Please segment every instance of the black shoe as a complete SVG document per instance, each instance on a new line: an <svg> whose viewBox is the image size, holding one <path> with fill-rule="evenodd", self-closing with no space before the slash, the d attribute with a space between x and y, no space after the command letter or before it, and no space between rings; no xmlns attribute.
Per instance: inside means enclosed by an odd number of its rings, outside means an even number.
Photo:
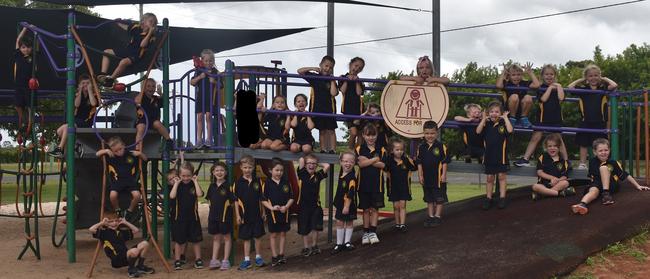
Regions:
<svg viewBox="0 0 650 279"><path fill-rule="evenodd" d="M321 249L316 245L312 247L311 250L311 255L316 255L321 253Z"/></svg>
<svg viewBox="0 0 650 279"><path fill-rule="evenodd" d="M201 259L196 259L198 260L195 260L194 264L194 268L197 269L202 269L204 267L203 262Z"/></svg>
<svg viewBox="0 0 650 279"><path fill-rule="evenodd" d="M344 247L346 246L337 244L331 251L331 253L332 255L337 254L341 252L346 248Z"/></svg>
<svg viewBox="0 0 650 279"><path fill-rule="evenodd" d="M75 151L77 154L79 158L83 158L85 151L82 145L83 144L77 143L75 145Z"/></svg>
<svg viewBox="0 0 650 279"><path fill-rule="evenodd" d="M128 274L129 278L138 278L140 277L140 273L138 273L138 269L135 267L129 267L128 270Z"/></svg>
<svg viewBox="0 0 650 279"><path fill-rule="evenodd" d="M490 198L485 198L483 202L482 209L485 210L489 210L492 206L493 200Z"/></svg>
<svg viewBox="0 0 650 279"><path fill-rule="evenodd" d="M305 257L309 257L311 254L311 249L309 248L303 248L301 254Z"/></svg>
<svg viewBox="0 0 650 279"><path fill-rule="evenodd" d="M174 269L177 270L181 270L183 269L182 265L183 267L183 262L182 264L181 260L178 260L174 262Z"/></svg>
<svg viewBox="0 0 650 279"><path fill-rule="evenodd" d="M337 153L333 150L331 150L327 152L329 153L327 154L335 154Z"/></svg>
<svg viewBox="0 0 650 279"><path fill-rule="evenodd" d="M403 223L400 227L400 231L403 233L409 232L408 231L408 229L406 225L404 224Z"/></svg>
<svg viewBox="0 0 650 279"><path fill-rule="evenodd" d="M472 163L472 161L471 157L465 157L465 163Z"/></svg>
<svg viewBox="0 0 650 279"><path fill-rule="evenodd" d="M279 261L279 257L272 257L271 264L272 267L278 266L280 264Z"/></svg>
<svg viewBox="0 0 650 279"><path fill-rule="evenodd" d="M507 202L506 198L499 198L497 206L498 209L503 209L507 206Z"/></svg>
<svg viewBox="0 0 650 279"><path fill-rule="evenodd" d="M423 226L426 228L428 228L432 227L432 217L427 216L427 217L424 222Z"/></svg>
<svg viewBox="0 0 650 279"><path fill-rule="evenodd" d="M155 271L154 269L143 264L137 267L138 273L143 274L151 274L155 273Z"/></svg>
<svg viewBox="0 0 650 279"><path fill-rule="evenodd" d="M344 244L346 252L347 251L351 251L355 249L355 246L349 242L348 242Z"/></svg>
<svg viewBox="0 0 650 279"><path fill-rule="evenodd" d="M280 255L279 254L278 259L279 264L286 264L287 262L287 260L285 256L284 255Z"/></svg>
<svg viewBox="0 0 650 279"><path fill-rule="evenodd" d="M55 149L49 152L48 153L49 156L56 158L62 159L64 157L63 150L61 148L57 147Z"/></svg>
<svg viewBox="0 0 650 279"><path fill-rule="evenodd" d="M440 225L441 225L442 221L441 217L435 216L431 219L431 225L432 227L436 227Z"/></svg>
<svg viewBox="0 0 650 279"><path fill-rule="evenodd" d="M321 154L325 154L328 152L324 150L321 150L320 152Z"/></svg>

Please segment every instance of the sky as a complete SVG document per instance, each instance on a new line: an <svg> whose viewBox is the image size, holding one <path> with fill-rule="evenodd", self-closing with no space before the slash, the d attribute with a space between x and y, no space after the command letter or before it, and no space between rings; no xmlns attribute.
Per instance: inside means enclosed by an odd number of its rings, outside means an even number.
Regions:
<svg viewBox="0 0 650 279"><path fill-rule="evenodd" d="M631 44L644 44L650 24L646 17L650 8L650 2L645 1L621 6L494 26L441 33L441 73L450 75L470 62L477 62L479 66L497 65L510 59L523 63L530 61L538 67L546 63L560 64L570 60L591 59L595 46L600 46L605 55L615 55ZM317 66L326 49L320 49L274 54L233 57L235 55L266 51L326 45L326 3L266 2L247 1L243 2L188 4L153 4L144 6L144 12L154 12L159 19L168 18L172 26L235 29L263 29L309 27L320 27L312 30L228 51L217 53L216 66L222 71L227 56L238 65L257 65L272 66L270 60L281 60L284 68L293 73L302 66ZM471 1L441 1L441 30L617 3L624 0L531 0L527 1L507 0L496 1L475 0ZM426 32L432 31L432 13L353 5L335 4L335 43L340 43ZM337 47L333 50L337 62L334 72L337 76L346 73L349 60L356 56L363 57L367 63L360 77L375 78L397 69L409 74L414 68L418 57L432 54L432 36L420 36L411 38ZM138 18L138 5L98 6L93 9L105 18ZM430 10L432 4L430 0L394 1L365 0L371 2ZM171 78L177 77L193 67L189 61L171 66ZM289 92L289 100L296 93L307 93L305 88L292 88ZM160 72L154 72L153 77L160 79ZM340 139L344 132L337 130L337 134Z"/></svg>

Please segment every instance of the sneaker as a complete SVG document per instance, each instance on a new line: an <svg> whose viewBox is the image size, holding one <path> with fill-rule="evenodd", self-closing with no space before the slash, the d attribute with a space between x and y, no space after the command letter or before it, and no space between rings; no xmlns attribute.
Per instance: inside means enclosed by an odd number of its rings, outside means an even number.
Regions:
<svg viewBox="0 0 650 279"><path fill-rule="evenodd" d="M195 260L194 264L194 268L197 269L202 269L204 267L203 262L201 259L196 259L198 260Z"/></svg>
<svg viewBox="0 0 650 279"><path fill-rule="evenodd" d="M505 198L499 198L497 205L497 208L500 209L504 209L507 205L507 199Z"/></svg>
<svg viewBox="0 0 650 279"><path fill-rule="evenodd" d="M173 139L168 139L164 142L166 142L166 145L168 149L173 149L173 148L175 145L175 143Z"/></svg>
<svg viewBox="0 0 650 279"><path fill-rule="evenodd" d="M176 270L180 270L184 269L182 267L183 265L181 261L179 260L178 260L174 262L174 269Z"/></svg>
<svg viewBox="0 0 650 279"><path fill-rule="evenodd" d="M216 269L220 268L221 266L221 265L220 261L215 259L211 259L209 265L209 269L213 270Z"/></svg>
<svg viewBox="0 0 650 279"><path fill-rule="evenodd" d="M56 158L62 159L64 155L62 149L58 147L55 148L55 149L49 152L48 153L49 156Z"/></svg>
<svg viewBox="0 0 650 279"><path fill-rule="evenodd" d="M278 258L278 262L281 264L285 264L287 263L287 259L286 259L285 255L279 255Z"/></svg>
<svg viewBox="0 0 650 279"><path fill-rule="evenodd" d="M533 201L537 201L542 199L544 197L541 194L534 191L533 191L531 195Z"/></svg>
<svg viewBox="0 0 650 279"><path fill-rule="evenodd" d="M509 117L509 120L513 126L518 125L518 123L517 119L513 117Z"/></svg>
<svg viewBox="0 0 650 279"><path fill-rule="evenodd" d="M485 198L483 202L482 209L485 210L489 210L491 208L493 201L491 198Z"/></svg>
<svg viewBox="0 0 650 279"><path fill-rule="evenodd" d="M330 154L335 154L337 153L333 150L331 150L327 153Z"/></svg>
<svg viewBox="0 0 650 279"><path fill-rule="evenodd" d="M520 123L522 127L527 128L531 128L533 126L531 122L529 121L528 117L526 117L522 116L520 119Z"/></svg>
<svg viewBox="0 0 650 279"><path fill-rule="evenodd" d="M264 258L258 257L255 258L255 263L256 267L264 267L266 265L263 259Z"/></svg>
<svg viewBox="0 0 650 279"><path fill-rule="evenodd" d="M345 249L345 246L341 244L337 244L331 251L330 253L333 254L331 255L337 254L341 252Z"/></svg>
<svg viewBox="0 0 650 279"><path fill-rule="evenodd" d="M238 270L246 270L252 267L252 264L250 260L245 260L241 262L238 268Z"/></svg>
<svg viewBox="0 0 650 279"><path fill-rule="evenodd" d="M128 270L128 274L129 278L138 278L140 277L140 273L138 273L138 271L136 267L129 267Z"/></svg>
<svg viewBox="0 0 650 279"><path fill-rule="evenodd" d="M317 255L321 253L321 249L316 245L312 247L311 250L311 255Z"/></svg>
<svg viewBox="0 0 650 279"><path fill-rule="evenodd" d="M571 186L570 186L565 189L560 191L559 194L559 196L565 197L570 196L572 196L576 194L575 188Z"/></svg>
<svg viewBox="0 0 650 279"><path fill-rule="evenodd" d="M187 264L186 256L183 254L181 254L180 259L181 264L183 265Z"/></svg>
<svg viewBox="0 0 650 279"><path fill-rule="evenodd" d="M79 158L83 158L85 151L82 144L78 143L76 143L75 146L75 151L77 154Z"/></svg>
<svg viewBox="0 0 650 279"><path fill-rule="evenodd" d="M222 271L229 270L231 266L230 262L228 261L230 260L223 260L221 263L221 265L220 270Z"/></svg>
<svg viewBox="0 0 650 279"><path fill-rule="evenodd" d="M615 202L612 197L609 191L603 191L602 196L602 204L605 205L610 205L615 203Z"/></svg>
<svg viewBox="0 0 650 279"><path fill-rule="evenodd" d="M530 163L529 160L526 159L522 157L523 158L520 158L516 161L515 161L514 165L518 167L530 167Z"/></svg>
<svg viewBox="0 0 650 279"><path fill-rule="evenodd" d="M576 214L584 215L588 213L588 209L585 204L580 203L578 204L572 205L571 208L573 213Z"/></svg>
<svg viewBox="0 0 650 279"><path fill-rule="evenodd" d="M431 217L426 217L426 218L423 223L423 227L426 228L432 227L431 226Z"/></svg>
<svg viewBox="0 0 650 279"><path fill-rule="evenodd" d="M577 170L587 170L588 168L586 164L584 163L580 163L577 168Z"/></svg>
<svg viewBox="0 0 650 279"><path fill-rule="evenodd" d="M472 162L472 161L471 157L467 156L466 158L465 156L465 163L471 164Z"/></svg>
<svg viewBox="0 0 650 279"><path fill-rule="evenodd" d="M121 208L117 208L116 210L115 208L115 214L116 214L118 218L121 218L125 216L123 215L124 213L122 209Z"/></svg>
<svg viewBox="0 0 650 279"><path fill-rule="evenodd" d="M143 264L139 266L137 266L137 269L138 273L143 274L151 274L155 273L155 270L152 268Z"/></svg>
<svg viewBox="0 0 650 279"><path fill-rule="evenodd" d="M279 257L272 257L271 264L272 267L278 266L280 264L279 261Z"/></svg>
<svg viewBox="0 0 650 279"><path fill-rule="evenodd" d="M380 241L376 233L373 232L369 234L369 240L370 244L375 244L380 242Z"/></svg>
<svg viewBox="0 0 650 279"><path fill-rule="evenodd" d="M309 248L303 248L301 254L305 257L309 257L311 254L311 249Z"/></svg>
<svg viewBox="0 0 650 279"><path fill-rule="evenodd" d="M351 251L355 249L355 246L349 242L348 242L344 244L344 247L346 251Z"/></svg>
<svg viewBox="0 0 650 279"><path fill-rule="evenodd" d="M435 216L431 219L431 227L436 227L440 225L441 225L442 221L441 217Z"/></svg>
<svg viewBox="0 0 650 279"><path fill-rule="evenodd" d="M365 245L370 244L370 234L368 233L364 233L362 237L362 245Z"/></svg>
<svg viewBox="0 0 650 279"><path fill-rule="evenodd" d="M400 227L400 232L404 233L408 232L408 229L406 225L404 224L403 223Z"/></svg>

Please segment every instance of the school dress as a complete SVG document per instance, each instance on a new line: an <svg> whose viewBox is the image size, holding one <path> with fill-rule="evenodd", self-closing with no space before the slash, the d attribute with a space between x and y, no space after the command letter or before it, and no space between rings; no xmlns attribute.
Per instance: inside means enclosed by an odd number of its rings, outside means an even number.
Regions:
<svg viewBox="0 0 650 279"><path fill-rule="evenodd" d="M311 131L308 126L308 116L293 116L297 118L297 125L293 129L293 133L291 143L296 143L300 145L312 145L313 147L315 141L312 135Z"/></svg>
<svg viewBox="0 0 650 279"><path fill-rule="evenodd" d="M198 196L197 198L194 182L190 181L191 182L180 182L177 189L177 194L175 199L175 207L176 205L174 220L172 223L172 239L179 244L183 244L187 242L194 243L200 242L203 240L201 226L198 211Z"/></svg>
<svg viewBox="0 0 650 279"><path fill-rule="evenodd" d="M215 101L216 95L218 91L217 88L220 84L210 82L209 74L218 74L218 70L214 67L209 69L205 68L200 70L195 71L193 78L205 73L206 77L200 80L195 86L195 113L208 113L212 112L214 114L220 113L219 112L216 107Z"/></svg>
<svg viewBox="0 0 650 279"><path fill-rule="evenodd" d="M341 113L347 115L359 115L365 110L362 98L365 87L364 82L354 81L339 81L338 85L340 89L343 83L347 83L347 89L342 95L342 100ZM363 127L360 125L355 125L352 119L344 121L348 128L355 127L359 129ZM358 95L356 91L356 84L360 84L362 91L362 96ZM341 75L341 77L346 77L350 73L345 73L347 74Z"/></svg>
<svg viewBox="0 0 650 279"><path fill-rule="evenodd" d="M336 105L334 96L331 96L330 91L331 81L329 80L310 78L310 76L320 76L317 74L309 72L306 73L304 79L311 85L310 102L310 111L312 112L325 113L334 115L336 112ZM331 117L312 117L316 129L321 130L334 130L338 127L335 118Z"/></svg>
<svg viewBox="0 0 650 279"><path fill-rule="evenodd" d="M338 179L336 194L334 199L333 204L336 208L335 219L342 221L352 221L357 219L356 192L357 188L357 184L356 175L353 168L350 173L343 175L342 171ZM347 214L343 214L343 209L346 200L350 200L349 210Z"/></svg>
<svg viewBox="0 0 650 279"><path fill-rule="evenodd" d="M293 192L291 186L283 179L276 183L274 180L269 177L263 186L263 199L271 203L272 206L278 205L282 206L286 205L289 200L293 198ZM289 209L283 213L280 211L274 211L266 209L267 211L267 224L269 232L273 233L286 232L290 230Z"/></svg>
<svg viewBox="0 0 650 279"><path fill-rule="evenodd" d="M382 170L371 165L360 169L357 179L358 187L358 191L359 202L358 207L361 209L366 209L373 208L378 209L384 207L384 192L385 194L384 175ZM371 148L365 143L355 148L356 157L363 156L369 159L373 159L374 157L383 158L386 154L386 150L382 147L375 146L374 148Z"/></svg>
<svg viewBox="0 0 650 279"><path fill-rule="evenodd" d="M580 128L599 129L605 129L608 118L608 98L606 94L592 93L579 94L579 108L581 113L582 119L578 127ZM582 147L591 147L594 140L598 138L603 138L607 139L608 135L604 133L576 132L575 143ZM597 86L597 90L606 90L609 84L603 81ZM575 87L578 89L592 89L588 84L583 83Z"/></svg>
<svg viewBox="0 0 650 279"><path fill-rule="evenodd" d="M507 130L504 119L499 118L498 121L494 122L488 118L483 129L482 134L484 141L485 150L484 161L485 174L495 174L507 172L509 170L508 149L508 138L510 134Z"/></svg>
<svg viewBox="0 0 650 279"><path fill-rule="evenodd" d="M312 231L323 231L323 210L320 203L320 184L323 179L327 178L327 174L322 169L318 170L311 174L304 167L297 170L298 182L298 196L295 203L299 206L298 221L298 234L303 235L307 235Z"/></svg>
<svg viewBox="0 0 650 279"><path fill-rule="evenodd" d="M208 227L208 233L213 235L220 234L230 234L233 229L233 210L232 206L235 201L235 197L227 183L225 182L218 185L215 183L211 183L207 191L206 198L209 202Z"/></svg>
<svg viewBox="0 0 650 279"><path fill-rule="evenodd" d="M384 158L385 167L384 170L390 174L387 178L387 183L388 201L394 202L404 200L408 201L412 200L410 184L411 184L411 173L414 171L418 171L414 161L405 154L397 161L395 159L391 154L387 154Z"/></svg>
<svg viewBox="0 0 650 279"><path fill-rule="evenodd" d="M263 125L267 127L264 136L265 139L276 140L280 140L284 144L288 144L288 130L285 129L286 119L287 119L286 115L270 113L265 113L262 121Z"/></svg>
<svg viewBox="0 0 650 279"><path fill-rule="evenodd" d="M536 124L540 126L544 126L561 127L563 124L563 120L561 102L559 98L557 90L553 89L550 93L549 97L546 102L542 102L541 99L548 87L548 84L543 84L537 94L538 105L537 122Z"/></svg>
<svg viewBox="0 0 650 279"><path fill-rule="evenodd" d="M146 119L143 114L143 116L138 118L136 125L141 124L148 124L148 128L151 129L154 121L160 121L160 110L162 107L162 102L159 97L154 96L150 97L145 94L143 94L140 106L144 114L146 114Z"/></svg>

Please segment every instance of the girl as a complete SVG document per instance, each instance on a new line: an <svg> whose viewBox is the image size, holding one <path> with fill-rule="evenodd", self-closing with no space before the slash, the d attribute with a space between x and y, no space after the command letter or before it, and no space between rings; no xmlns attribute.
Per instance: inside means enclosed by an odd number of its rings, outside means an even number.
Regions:
<svg viewBox="0 0 650 279"><path fill-rule="evenodd" d="M285 264L287 260L284 255L286 236L286 232L290 230L289 214L289 210L294 201L293 198L293 193L291 188L287 181L283 179L284 167L282 160L278 158L273 158L271 165L271 177L267 178L266 182L263 186L263 199L262 203L267 210L267 215L268 229L270 233L270 243L272 255L272 266L276 266L280 264Z"/></svg>
<svg viewBox="0 0 650 279"><path fill-rule="evenodd" d="M547 136L544 141L544 144L546 152L538 158L537 167L538 182L531 187L533 191L532 196L532 200L538 200L545 196L566 196L575 194L574 188L570 186L568 179L569 165L568 161L563 158L559 155L559 152L562 141L561 136L556 133Z"/></svg>
<svg viewBox="0 0 650 279"><path fill-rule="evenodd" d="M160 120L160 109L163 107L162 100L158 97L162 95L162 85L156 85L156 81L152 78L148 78L143 82L144 90L135 99L138 116L136 126L136 135L135 140L141 140L145 132L146 121L150 122L149 127L157 131L166 141L168 148L173 147L173 142L168 131L164 126ZM140 141L136 147L137 150L142 150L143 141ZM142 115L146 113L147 119ZM155 95L156 91L161 95Z"/></svg>
<svg viewBox="0 0 650 279"><path fill-rule="evenodd" d="M78 128L88 128L92 127L95 110L98 104L97 98L92 86L91 85L90 77L86 74L82 74L78 80L78 85L74 100L75 110L75 126ZM67 141L67 124L63 124L56 130L57 134L61 139L57 147L48 153L51 156L57 158L63 158L63 151ZM80 157L83 157L83 148L80 148Z"/></svg>
<svg viewBox="0 0 650 279"><path fill-rule="evenodd" d="M266 132L260 145L261 149L269 149L275 151L281 151L287 149L288 138L288 133L290 125L290 116L276 113L267 113L266 108L262 106L262 112L258 113L260 123L267 127ZM284 96L280 95L276 95L273 99L272 110L283 111L287 110L286 100Z"/></svg>
<svg viewBox="0 0 650 279"><path fill-rule="evenodd" d="M416 72L417 76L401 76L399 80L411 81L415 81L415 85L421 85L425 83L440 83L446 86L449 82L449 79L446 77L435 77L435 70L432 62L428 56L423 56L419 58L416 66Z"/></svg>
<svg viewBox="0 0 650 279"><path fill-rule="evenodd" d="M181 270L183 265L180 256L184 254L185 246L186 241L192 243L195 257L194 268L199 269L203 268L203 262L201 259L201 253L200 244L203 239L198 211L198 197L203 197L203 192L201 187L198 182L197 177L194 173L194 168L191 163L185 162L180 169L180 178L174 177L174 184L170 193L170 199L175 200L176 207L172 230L172 237L175 242L175 261L174 265L176 270Z"/></svg>
<svg viewBox="0 0 650 279"><path fill-rule="evenodd" d="M353 221L357 218L356 213L356 199L357 181L354 166L356 163L356 156L354 152L350 151L345 151L339 156L341 168L336 194L333 203L336 209L335 219L337 228L336 235L336 245L331 253L336 254L344 250L353 250L354 246L350 243L353 231Z"/></svg>
<svg viewBox="0 0 650 279"><path fill-rule="evenodd" d="M209 265L210 269L228 270L231 266L228 258L230 255L232 244L231 240L233 213L232 205L235 203L235 197L226 181L226 164L222 162L218 162L210 168L211 178L211 183L207 192L206 199L209 201L210 207L208 218L208 230L209 234L213 235L213 241L212 258ZM217 259L222 239L224 243L224 256L221 262Z"/></svg>
<svg viewBox="0 0 650 279"><path fill-rule="evenodd" d="M376 144L377 148L387 147L387 144L390 130L386 126L384 120L367 120L361 122L362 126L360 127L364 127L368 124L372 124L377 131L377 135ZM381 117L381 110L379 105L375 103L369 103L367 107L367 111L361 115L368 116ZM361 140L357 143L360 145L364 143L364 138L360 137Z"/></svg>
<svg viewBox="0 0 650 279"><path fill-rule="evenodd" d="M364 112L364 107L362 99L364 90L364 83L358 81L358 75L363 69L365 65L365 61L359 57L354 57L349 64L349 72L341 76L351 80L339 81L339 87L342 94L343 101L342 99L341 113L348 115L360 115L363 110ZM348 128L349 135L348 140L348 147L353 150L359 140L358 132L361 127L358 120L349 120L345 122Z"/></svg>
<svg viewBox="0 0 650 279"><path fill-rule="evenodd" d="M483 139L477 134L475 125L480 122L482 114L482 109L480 105L472 103L464 105L464 109L466 112L466 116L455 116L454 120L460 123L460 128L463 134L463 140L466 150L465 163L471 163L472 158L477 158L480 165L482 162L484 152Z"/></svg>
<svg viewBox="0 0 650 279"><path fill-rule="evenodd" d="M314 139L310 131L315 127L311 117L299 115L290 116L290 126L293 130L292 141L290 147L290 151L296 153L301 151L306 154L311 153L313 149ZM297 94L294 98L294 102L297 112L305 112L307 104L307 96L303 94Z"/></svg>
<svg viewBox="0 0 650 279"><path fill-rule="evenodd" d="M476 129L476 133L483 136L484 140L485 152L484 160L485 172L487 174L486 189L486 199L483 205L483 209L488 210L492 204L492 195L495 179L495 175L498 175L499 183L499 193L498 208L502 209L506 207L506 187L507 183L506 174L509 168L509 163L507 157L507 153L508 135L513 132L513 127L508 117L509 113L508 110L502 113L501 102L493 102L488 105L487 112L484 112L483 117Z"/></svg>
<svg viewBox="0 0 650 279"><path fill-rule="evenodd" d="M607 125L608 113L607 103L608 99L606 94L598 93L582 93L578 95L580 97L579 106L582 118L579 128L601 129L605 129ZM567 88L574 89L608 90L609 91L614 90L618 87L615 82L608 78L601 76L601 71L598 66L591 64L586 67L583 72L583 77L569 84ZM580 162L578 169L582 170L587 169L587 157L588 149L596 138L607 138L607 134L603 133L598 133L576 132L575 142L580 146Z"/></svg>
<svg viewBox="0 0 650 279"><path fill-rule="evenodd" d="M326 55L322 59L318 67L305 67L298 69L297 74L304 75L305 80L312 86L312 94L310 98L310 112L336 114L336 107L335 98L338 94L337 86L335 80L313 79L308 76L331 76L335 63L334 58ZM314 117L315 128L319 130L321 153L335 153L336 137L335 130L337 127L336 119L331 117Z"/></svg>
<svg viewBox="0 0 650 279"><path fill-rule="evenodd" d="M417 171L417 167L409 156L405 152L405 145L403 140L397 138L392 141L389 155L385 159L385 169L388 173L387 186L389 201L393 202L395 221L395 229L403 232L407 232L407 228L405 224L406 212L406 202L412 199L411 194L410 179L412 171Z"/></svg>
<svg viewBox="0 0 650 279"><path fill-rule="evenodd" d="M196 148L202 148L210 145L213 138L212 135L212 112L214 101L216 97L218 84L216 78L209 76L219 74L218 70L214 67L215 55L213 51L209 49L204 49L200 54L203 67L196 70L194 76L190 81L190 84L195 87L195 98L196 128ZM203 133L204 129L204 123L207 136L205 139Z"/></svg>
<svg viewBox="0 0 650 279"><path fill-rule="evenodd" d="M563 119L561 108L561 104L565 98L565 94L561 84L556 82L557 70L553 65L547 64L542 67L541 71L541 75L544 83L542 84L541 89L537 91L537 98L539 102L538 123L539 126L561 127ZM514 164L519 167L526 166L530 166L529 159L533 154L543 135L543 131L534 131L530 141L522 158L518 159ZM568 160L567 150L560 136L559 150L563 160Z"/></svg>
<svg viewBox="0 0 650 279"><path fill-rule="evenodd" d="M527 94L528 89L534 90L540 87L540 83L536 76L532 70L532 63L527 63L522 69L518 64L514 63L509 65L505 65L501 75L497 78L496 85L497 89L504 90L503 103L507 107L510 112L514 112L510 119L510 123L516 123L516 116L520 116L519 123L517 123L526 128L532 127L532 125L527 117L533 104L532 96L528 95ZM530 81L522 80L524 70L530 76ZM522 87L521 90L504 89L507 87Z"/></svg>

